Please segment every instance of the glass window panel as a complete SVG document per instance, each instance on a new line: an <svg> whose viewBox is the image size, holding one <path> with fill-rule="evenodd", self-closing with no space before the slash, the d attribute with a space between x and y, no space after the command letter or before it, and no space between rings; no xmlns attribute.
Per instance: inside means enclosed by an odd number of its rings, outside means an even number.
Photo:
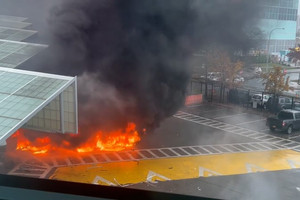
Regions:
<svg viewBox="0 0 300 200"><path fill-rule="evenodd" d="M35 75L31 75L21 74L19 70L15 72L19 73L0 71L0 123L2 130L7 131L11 130L22 120L28 120L29 115L45 102L51 95L59 95L57 92L71 80L70 78L63 79L52 76L46 77ZM57 97L34 117L29 121L25 127L30 128L39 128L43 129L47 128L52 131L61 131L60 122L60 102L58 97ZM66 122L73 122L75 118L74 112L69 112L70 108L74 110L74 87L73 85L66 89L66 96L64 108L66 108ZM72 126L72 130L65 128L67 132L76 132L76 124ZM69 128L69 125L64 126ZM1 133L6 134L2 131ZM13 133L6 133L11 134Z"/></svg>
<svg viewBox="0 0 300 200"><path fill-rule="evenodd" d="M43 45L35 45L28 43L20 43L5 41L0 44L0 66L5 67L14 68L30 58L42 50L47 46Z"/></svg>
<svg viewBox="0 0 300 200"><path fill-rule="evenodd" d="M0 26L4 27L8 27L13 28L22 29L30 26L32 24L24 22L13 21L9 21L1 19L0 20Z"/></svg>

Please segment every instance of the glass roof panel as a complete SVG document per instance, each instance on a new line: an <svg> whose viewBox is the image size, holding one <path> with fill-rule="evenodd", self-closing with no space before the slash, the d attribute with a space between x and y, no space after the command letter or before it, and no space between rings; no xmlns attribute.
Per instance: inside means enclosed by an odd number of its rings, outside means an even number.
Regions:
<svg viewBox="0 0 300 200"><path fill-rule="evenodd" d="M31 24L31 23L16 21L12 21L4 19L1 19L0 17L0 26L5 27L14 28L21 29L26 28L32 25Z"/></svg>
<svg viewBox="0 0 300 200"><path fill-rule="evenodd" d="M21 22L27 20L27 18L23 17L12 16L4 15L0 15L0 19L10 21L16 21Z"/></svg>
<svg viewBox="0 0 300 200"><path fill-rule="evenodd" d="M47 45L36 44L20 42L11 41L5 40L1 40L0 38L0 67L15 68L38 53L47 47Z"/></svg>
<svg viewBox="0 0 300 200"><path fill-rule="evenodd" d="M22 41L32 36L38 32L36 31L29 30L19 29L4 27L0 27L0 39L10 40L15 41Z"/></svg>
<svg viewBox="0 0 300 200"><path fill-rule="evenodd" d="M30 120L33 116L41 110L74 82L76 78L34 72L4 68L0 68L0 143L4 142L8 137L24 124Z"/></svg>

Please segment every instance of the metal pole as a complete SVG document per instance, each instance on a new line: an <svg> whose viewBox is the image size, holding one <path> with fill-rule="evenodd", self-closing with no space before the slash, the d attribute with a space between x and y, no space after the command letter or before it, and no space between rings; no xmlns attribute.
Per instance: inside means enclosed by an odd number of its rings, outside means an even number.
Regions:
<svg viewBox="0 0 300 200"><path fill-rule="evenodd" d="M201 92L202 95L203 93L202 86L202 82L200 82Z"/></svg>
<svg viewBox="0 0 300 200"><path fill-rule="evenodd" d="M269 53L271 52L269 52L271 36L273 32L274 31L278 29L284 30L284 28L273 28L270 32L268 37L267 46L267 71L269 67Z"/></svg>
<svg viewBox="0 0 300 200"><path fill-rule="evenodd" d="M264 92L262 92L262 96L261 105L261 112L263 110L264 106Z"/></svg>
<svg viewBox="0 0 300 200"><path fill-rule="evenodd" d="M77 76L75 77L74 88L74 96L75 106L74 104L75 108L75 132L77 133L79 132L78 127L78 98L77 83Z"/></svg>
<svg viewBox="0 0 300 200"><path fill-rule="evenodd" d="M213 98L214 88L214 84L212 83L211 96L211 102L213 102Z"/></svg>
<svg viewBox="0 0 300 200"><path fill-rule="evenodd" d="M248 109L250 102L249 103L250 97L250 90L248 90L247 101L247 109Z"/></svg>
<svg viewBox="0 0 300 200"><path fill-rule="evenodd" d="M208 66L204 65L205 69L205 96L207 100L208 87L207 84L208 80L207 67Z"/></svg>
<svg viewBox="0 0 300 200"><path fill-rule="evenodd" d="M61 132L64 133L65 133L64 117L64 101L63 94L62 92L59 96L60 104L60 120Z"/></svg>
<svg viewBox="0 0 300 200"><path fill-rule="evenodd" d="M219 103L221 103L220 99L221 100L222 91L221 90L221 86L220 84L219 97Z"/></svg>

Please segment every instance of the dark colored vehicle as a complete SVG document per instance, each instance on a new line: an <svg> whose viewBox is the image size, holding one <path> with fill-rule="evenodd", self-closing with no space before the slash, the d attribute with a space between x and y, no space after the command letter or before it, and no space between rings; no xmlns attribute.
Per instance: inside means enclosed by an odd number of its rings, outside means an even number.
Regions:
<svg viewBox="0 0 300 200"><path fill-rule="evenodd" d="M278 129L282 131L286 131L289 134L291 134L294 129L300 129L300 111L294 110L289 110L291 109L287 110L280 111L276 117L269 117L267 120L267 126L271 129L269 130L273 131L276 129Z"/></svg>
<svg viewBox="0 0 300 200"><path fill-rule="evenodd" d="M292 99L287 97L281 97L273 99L275 97L270 97L267 102L266 105L266 109L276 111L274 112L278 112L282 110L283 109L292 109Z"/></svg>

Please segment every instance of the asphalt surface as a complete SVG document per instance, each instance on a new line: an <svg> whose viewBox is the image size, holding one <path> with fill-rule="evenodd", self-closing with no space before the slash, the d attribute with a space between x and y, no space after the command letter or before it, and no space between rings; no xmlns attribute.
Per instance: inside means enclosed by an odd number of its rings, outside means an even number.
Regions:
<svg viewBox="0 0 300 200"><path fill-rule="evenodd" d="M264 110L244 107L235 105L207 104L202 105L187 107L183 108L182 110L187 112L193 114L212 119L229 124L230 124L256 131L258 131L269 135L273 135L279 137L296 141L300 141L300 131L296 130L291 134L289 135L283 132L277 131L270 131L266 125L266 121L267 117L273 115Z"/></svg>
<svg viewBox="0 0 300 200"><path fill-rule="evenodd" d="M168 119L153 133L143 136L142 141L138 144L137 148L143 149L168 147L185 146L207 145L218 144L227 144L247 142L254 142L253 139L242 136L237 135L220 130L207 126L188 121L186 121L173 117Z"/></svg>
<svg viewBox="0 0 300 200"><path fill-rule="evenodd" d="M294 199L295 195L299 195L300 184L297 178L299 171L277 171L280 170L291 169L300 167L300 160L297 160L300 155L300 132L296 131L290 135L280 132L271 132L265 124L267 113L258 109L244 108L240 106L215 104L207 103L182 108L176 115L164 121L154 133L143 135L141 141L133 152L128 152L135 159L123 160L115 159L122 154L106 154L109 160L102 162L74 164L70 158L66 163L49 167L49 163L44 163L46 169L40 178L47 178L61 180L126 187L191 195L225 199ZM14 175L27 175L36 177L36 174L31 174L30 170L36 171L42 169L41 161L35 162L30 162L26 164L3 169L2 172ZM6 160L2 148L0 155L2 161ZM291 159L295 159L288 165L283 162ZM276 197L272 194L274 187L276 191ZM134 156L137 152L145 155ZM173 151L173 156L167 152ZM246 165L247 171L243 169Z"/></svg>
<svg viewBox="0 0 300 200"><path fill-rule="evenodd" d="M204 178L181 180L169 182L161 182L154 184L143 183L130 186L131 188L151 190L168 192L172 193L194 195L192 196L213 197L219 199L234 199L238 200L243 199L243 200L262 199L298 199L300 195L300 169L295 169L293 170L288 170L273 172L269 172L250 174L230 176L225 176Z"/></svg>
<svg viewBox="0 0 300 200"><path fill-rule="evenodd" d="M102 162L98 160L94 163L86 162L73 164L70 159L63 164L51 165L39 162L29 162L25 165L5 165L7 160L4 154L5 149L0 147L0 172L16 175L26 175L44 178L59 177L61 169L65 170L61 179L69 181L77 181L97 184L104 183L110 185L173 193L224 199L297 199L300 195L300 170L290 168L300 168L300 162L296 161L289 166L281 163L291 152L295 152L295 157L300 149L300 132L296 131L290 135L280 132L271 132L265 125L267 114L255 109L248 109L233 105L201 104L182 108L178 114L164 121L154 133L143 135L142 140L136 147L139 154L145 152L153 154L136 157L134 153L130 152L132 159L127 160L109 159L116 155L106 155L106 161ZM34 23L32 28L40 31L39 40L46 44L48 40L46 23L48 16L48 10L57 0L45 4L46 1L31 0L39 5L40 9L32 9L26 0L14 1L18 8L8 0L1 0L0 13L5 14L29 17L29 21ZM246 87L256 90L263 90L262 79L252 79L245 82ZM244 165L257 160L257 170L243 171L234 167ZM176 156L158 155L159 152L168 152L175 152ZM205 167L206 174L197 171L200 165ZM296 79L299 71L295 71L291 78ZM40 170L43 176L32 173ZM94 176L98 177L99 182L93 182ZM159 179L153 179L148 175L151 174ZM286 149L291 150L286 153L280 153ZM265 158L264 162L258 161L261 157ZM109 171L114 171L113 175L107 175ZM221 174L215 171L225 169ZM144 172L148 178L141 177ZM261 165L266 169L262 170L258 165ZM197 168L193 174L191 168ZM189 169L184 173L182 172L184 168ZM174 173L168 172L174 168ZM290 170L277 171L281 169L288 169ZM122 183L121 176L125 177ZM265 172L254 173L261 170ZM247 160L248 156L253 158ZM148 173L149 169L153 170ZM133 175L128 172L132 171Z"/></svg>
<svg viewBox="0 0 300 200"><path fill-rule="evenodd" d="M300 195L300 175L299 170L287 170L285 171L265 172L257 174L238 175L226 176L221 176L206 178L191 179L161 182L155 183L143 183L130 186L130 187L149 190L162 191L199 196L227 199L294 199ZM228 144L253 142L255 139L242 136L226 131L184 120L173 117L165 121L160 128L156 130L155 134L147 136L143 142L138 147L160 147L177 146L200 145ZM278 138L287 139L291 141L300 141L300 134L297 130L291 135L281 132L272 132L265 126L267 114L263 111L250 108L248 109L237 106L233 106L212 104L205 104L182 108L181 111L228 124L262 133L265 136L274 136Z"/></svg>

